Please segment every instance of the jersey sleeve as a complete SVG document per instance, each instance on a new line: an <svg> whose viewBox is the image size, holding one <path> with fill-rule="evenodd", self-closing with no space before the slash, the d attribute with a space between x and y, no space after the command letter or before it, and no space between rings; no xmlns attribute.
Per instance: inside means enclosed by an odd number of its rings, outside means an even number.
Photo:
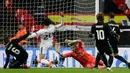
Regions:
<svg viewBox="0 0 130 73"><path fill-rule="evenodd" d="M91 28L91 33L94 34L94 29L95 31L94 24Z"/></svg>
<svg viewBox="0 0 130 73"><path fill-rule="evenodd" d="M62 26L64 25L62 23L60 24L55 25L56 30L57 29L61 27Z"/></svg>
<svg viewBox="0 0 130 73"><path fill-rule="evenodd" d="M30 33L26 33L26 34L16 39L13 39L17 42L19 42L25 39L29 36Z"/></svg>
<svg viewBox="0 0 130 73"><path fill-rule="evenodd" d="M38 31L33 33L26 38L30 38L37 37L47 32L47 30L45 29L41 29Z"/></svg>
<svg viewBox="0 0 130 73"><path fill-rule="evenodd" d="M64 57L72 57L73 52L68 52L70 53L63 54Z"/></svg>

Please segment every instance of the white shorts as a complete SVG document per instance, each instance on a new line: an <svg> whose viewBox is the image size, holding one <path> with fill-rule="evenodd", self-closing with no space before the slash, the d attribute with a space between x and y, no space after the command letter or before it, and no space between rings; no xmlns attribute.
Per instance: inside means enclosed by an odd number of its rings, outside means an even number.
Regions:
<svg viewBox="0 0 130 73"><path fill-rule="evenodd" d="M40 54L46 54L48 49L52 47L52 44L40 44Z"/></svg>

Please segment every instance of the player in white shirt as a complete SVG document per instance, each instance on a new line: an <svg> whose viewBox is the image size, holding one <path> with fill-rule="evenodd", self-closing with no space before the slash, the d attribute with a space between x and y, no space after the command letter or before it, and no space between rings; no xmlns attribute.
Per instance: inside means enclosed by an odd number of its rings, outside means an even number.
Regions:
<svg viewBox="0 0 130 73"><path fill-rule="evenodd" d="M44 59L47 51L48 49L48 48L52 47L53 43L52 37L53 39L53 33L54 33L56 29L61 28L59 27L63 26L64 22L64 18L62 13L61 18L61 24L56 24L58 25L51 24L51 22L49 18L45 18L43 22L44 28L45 29L40 29L40 30L36 32L31 34L31 35L28 36L28 40L30 38L38 37L39 35L41 39L40 48L40 61L39 59L40 63L43 63L49 65L50 69L52 65L52 61L49 61ZM40 65L39 63L38 67Z"/></svg>

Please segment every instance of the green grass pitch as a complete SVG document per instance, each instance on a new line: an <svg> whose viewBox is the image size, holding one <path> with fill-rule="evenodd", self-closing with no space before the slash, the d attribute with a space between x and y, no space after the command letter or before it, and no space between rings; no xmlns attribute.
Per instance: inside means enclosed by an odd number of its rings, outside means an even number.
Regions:
<svg viewBox="0 0 130 73"><path fill-rule="evenodd" d="M112 72L108 71L105 69L93 69L79 68L38 68L24 69L2 69L1 67L0 72L1 73L130 73L130 69L126 68L113 68L113 71Z"/></svg>

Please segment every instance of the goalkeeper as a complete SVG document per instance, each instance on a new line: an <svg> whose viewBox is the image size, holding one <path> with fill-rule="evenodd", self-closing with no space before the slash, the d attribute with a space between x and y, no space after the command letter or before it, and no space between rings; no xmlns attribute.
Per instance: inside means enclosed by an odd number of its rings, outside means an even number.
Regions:
<svg viewBox="0 0 130 73"><path fill-rule="evenodd" d="M60 51L60 45L58 42L55 46L56 52L61 56L64 58L71 57L72 57L78 61L84 68L93 68L95 64L95 59L96 61L95 57L91 56L93 55L88 54L84 48L84 43L80 40L65 40L65 44L66 43L71 47L72 51L68 53L64 54L61 54ZM100 60L99 65L98 67L101 68L105 68L107 67L103 66L103 61Z"/></svg>

